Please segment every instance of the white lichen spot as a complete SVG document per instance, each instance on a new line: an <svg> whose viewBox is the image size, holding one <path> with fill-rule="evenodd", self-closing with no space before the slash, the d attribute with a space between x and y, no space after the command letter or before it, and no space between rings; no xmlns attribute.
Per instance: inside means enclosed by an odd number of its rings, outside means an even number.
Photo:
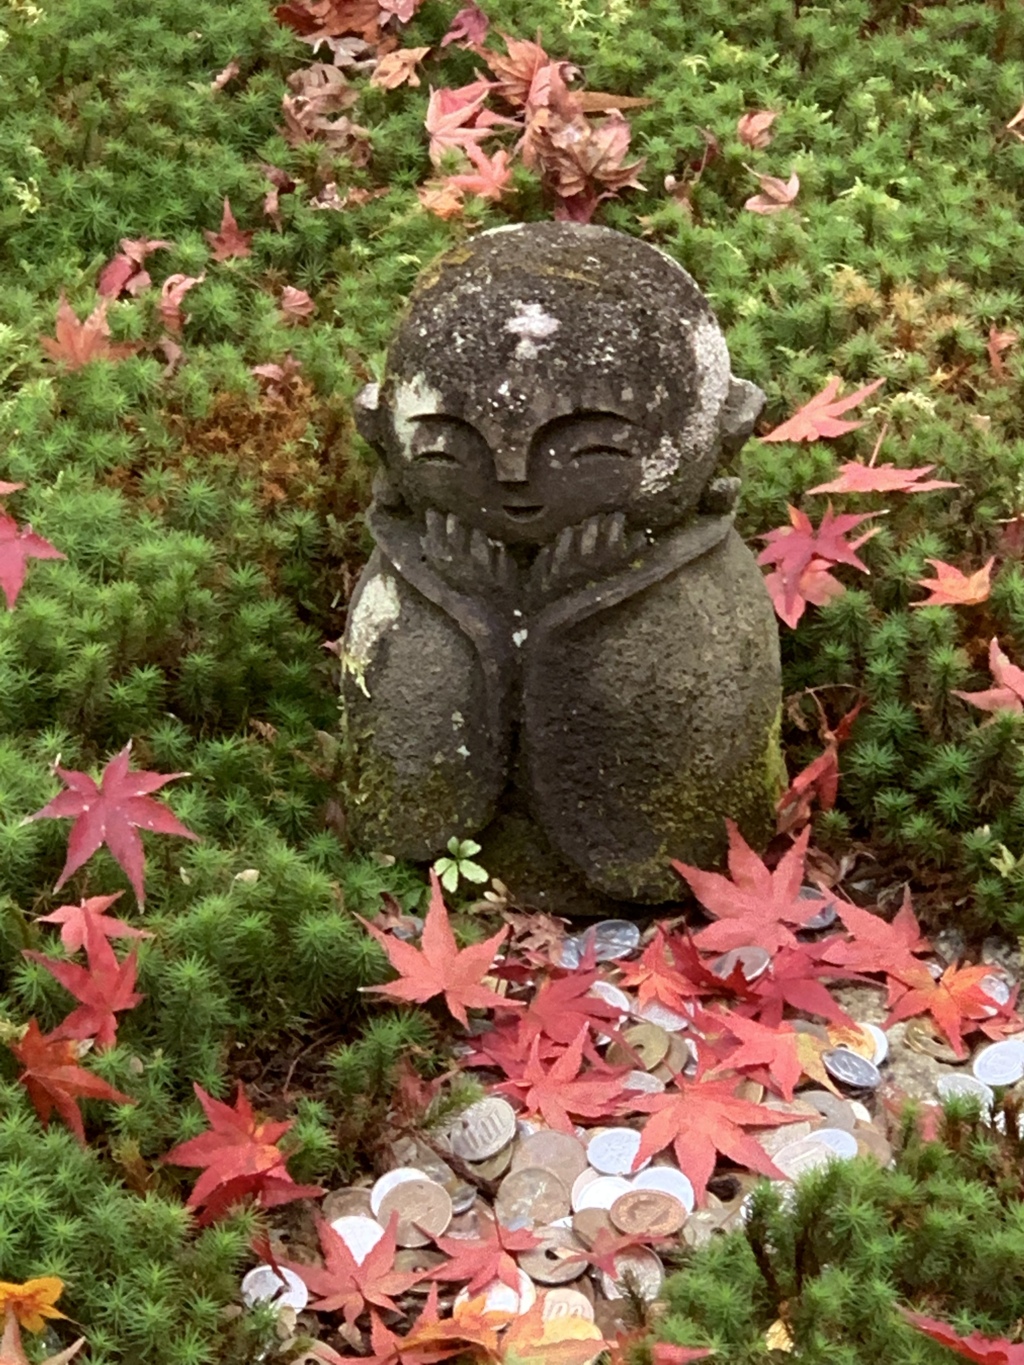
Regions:
<svg viewBox="0 0 1024 1365"><path fill-rule="evenodd" d="M520 337L515 352L516 359L534 359L538 354L537 343L548 339L560 329L561 321L546 312L540 303L524 303L517 301L515 305L519 311L506 322L504 330Z"/></svg>
<svg viewBox="0 0 1024 1365"><path fill-rule="evenodd" d="M653 495L661 492L670 487L681 461L682 453L676 441L670 435L664 435L655 449L641 458L641 472L638 490L644 495Z"/></svg>
<svg viewBox="0 0 1024 1365"><path fill-rule="evenodd" d="M343 670L353 677L363 694L368 698L369 694L365 681L365 673L373 659L378 644L383 634L397 622L400 612L400 603L396 578L381 573L369 579L360 593L351 613L343 644L341 659Z"/></svg>
<svg viewBox="0 0 1024 1365"><path fill-rule="evenodd" d="M462 744L456 751L457 754L467 759L470 757L470 752L466 746Z"/></svg>
<svg viewBox="0 0 1024 1365"><path fill-rule="evenodd" d="M525 627L512 633L512 642L517 648L522 646L528 636L528 631Z"/></svg>
<svg viewBox="0 0 1024 1365"><path fill-rule="evenodd" d="M415 375L410 381L402 381L396 385L393 400L393 426L402 456L409 460L412 455L412 442L415 431L414 419L419 416L437 414L442 410L442 395L428 383L423 373Z"/></svg>
<svg viewBox="0 0 1024 1365"><path fill-rule="evenodd" d="M634 391L631 386L626 386L621 391L620 396L620 400L625 403L632 402L634 397Z"/></svg>
<svg viewBox="0 0 1024 1365"><path fill-rule="evenodd" d="M464 725L464 715L459 711L452 712L451 720L453 729L458 730Z"/></svg>

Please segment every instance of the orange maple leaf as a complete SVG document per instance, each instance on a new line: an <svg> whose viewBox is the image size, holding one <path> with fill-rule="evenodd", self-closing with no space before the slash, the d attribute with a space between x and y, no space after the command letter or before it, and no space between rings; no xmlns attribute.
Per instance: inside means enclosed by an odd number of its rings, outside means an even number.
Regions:
<svg viewBox="0 0 1024 1365"><path fill-rule="evenodd" d="M480 148L469 143L464 150L475 167L475 173L463 173L449 176L445 183L456 190L496 201L500 200L511 178L508 152L501 148L489 159Z"/></svg>
<svg viewBox="0 0 1024 1365"><path fill-rule="evenodd" d="M450 1012L464 1027L468 1027L467 1008L522 1009L522 1003L509 1001L481 983L491 970L496 949L508 934L507 926L481 943L474 944L460 951L457 947L437 875L431 870L431 900L422 935L422 951L407 942L384 933L361 917L356 917L383 948L401 979L387 984L360 988L406 1002L422 1003L442 994Z"/></svg>
<svg viewBox="0 0 1024 1365"><path fill-rule="evenodd" d="M380 58L370 80L372 86L388 90L395 89L406 83L413 87L418 87L421 83L415 68L430 51L429 45L394 50Z"/></svg>
<svg viewBox="0 0 1024 1365"><path fill-rule="evenodd" d="M759 110L744 113L737 122L736 130L739 140L753 149L765 149L772 141L771 127L778 115L778 111Z"/></svg>
<svg viewBox="0 0 1024 1365"><path fill-rule="evenodd" d="M104 297L86 320L81 322L62 292L56 316L55 337L40 337L41 346L50 358L64 364L68 370L78 369L97 359L120 360L139 349L136 343L114 343L110 341L110 331L106 316L109 300Z"/></svg>
<svg viewBox="0 0 1024 1365"><path fill-rule="evenodd" d="M825 387L782 424L769 433L760 437L762 442L795 441L811 441L844 434L864 425L861 421L840 420L839 415L860 403L884 383L884 378L874 381L842 399L836 397L841 380L835 376Z"/></svg>
<svg viewBox="0 0 1024 1365"><path fill-rule="evenodd" d="M78 1097L106 1100L114 1103L135 1104L134 1098L118 1091L100 1078L79 1065L79 1050L74 1041L43 1035L36 1020L32 1017L20 1042L9 1044L11 1051L25 1069L17 1079L25 1086L42 1125L46 1127L54 1109L62 1117L82 1145L86 1143L82 1118L76 1102Z"/></svg>
<svg viewBox="0 0 1024 1365"><path fill-rule="evenodd" d="M46 1319L65 1318L64 1314L54 1306L63 1291L64 1285L62 1280L54 1275L31 1279L23 1283L0 1282L0 1308L8 1313L13 1312L21 1326L35 1333L42 1332L46 1325Z"/></svg>
<svg viewBox="0 0 1024 1365"><path fill-rule="evenodd" d="M231 258L246 257L252 254L250 242L253 236L253 231L244 231L239 228L232 211L228 197L224 197L221 225L217 233L206 229L203 233L211 247L214 261L223 261Z"/></svg>
<svg viewBox="0 0 1024 1365"><path fill-rule="evenodd" d="M965 575L954 566L935 559L926 560L935 570L935 579L914 580L917 584L930 590L930 596L919 602L911 603L915 607L930 605L977 605L989 599L991 588L991 572L994 562L993 555L981 569L970 575Z"/></svg>
<svg viewBox="0 0 1024 1365"><path fill-rule="evenodd" d="M892 1024L919 1014L929 1013L945 1033L958 1057L966 1056L963 1033L985 1025L994 1017L993 1012L1012 1015L1013 997L1006 1006L998 1007L982 987L981 982L992 973L988 964L959 967L954 963L946 968L939 980L935 980L924 964L918 969L908 968L890 983L890 1012L882 1027L888 1029Z"/></svg>

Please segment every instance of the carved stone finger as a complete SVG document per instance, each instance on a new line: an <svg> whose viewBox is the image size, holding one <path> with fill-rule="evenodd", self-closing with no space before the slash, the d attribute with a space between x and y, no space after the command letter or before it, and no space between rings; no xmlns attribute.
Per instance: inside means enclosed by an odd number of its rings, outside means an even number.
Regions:
<svg viewBox="0 0 1024 1365"><path fill-rule="evenodd" d="M601 517L593 516L583 523L579 531L579 553L582 559L587 560L592 558L598 546L601 528Z"/></svg>

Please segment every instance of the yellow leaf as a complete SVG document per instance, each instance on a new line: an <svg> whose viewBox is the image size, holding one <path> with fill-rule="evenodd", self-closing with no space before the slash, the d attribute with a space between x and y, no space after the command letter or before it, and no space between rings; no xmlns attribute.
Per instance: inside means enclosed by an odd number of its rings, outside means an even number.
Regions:
<svg viewBox="0 0 1024 1365"><path fill-rule="evenodd" d="M60 1296L64 1287L63 1281L54 1275L32 1279L24 1283L0 1282L0 1310L12 1309L21 1325L36 1334L45 1328L45 1318L62 1318L66 1316L54 1307L55 1302Z"/></svg>
<svg viewBox="0 0 1024 1365"><path fill-rule="evenodd" d="M789 1330L784 1321L780 1317L770 1326L765 1335L765 1343L768 1349L781 1351L789 1353L793 1351L795 1345Z"/></svg>

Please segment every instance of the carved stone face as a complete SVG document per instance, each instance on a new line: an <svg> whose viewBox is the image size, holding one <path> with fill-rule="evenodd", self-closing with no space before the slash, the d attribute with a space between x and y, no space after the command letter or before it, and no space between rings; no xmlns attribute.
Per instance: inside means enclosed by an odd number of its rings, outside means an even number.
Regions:
<svg viewBox="0 0 1024 1365"><path fill-rule="evenodd" d="M596 514L624 510L633 525L652 529L671 525L693 510L725 447L745 438L760 406L758 390L731 380L727 348L709 307L690 277L672 260L647 244L606 229L546 223L484 233L466 248L448 254L418 286L390 352L382 392L364 397L359 428L377 449L400 495L414 511L447 511L506 544L538 545Z"/></svg>

